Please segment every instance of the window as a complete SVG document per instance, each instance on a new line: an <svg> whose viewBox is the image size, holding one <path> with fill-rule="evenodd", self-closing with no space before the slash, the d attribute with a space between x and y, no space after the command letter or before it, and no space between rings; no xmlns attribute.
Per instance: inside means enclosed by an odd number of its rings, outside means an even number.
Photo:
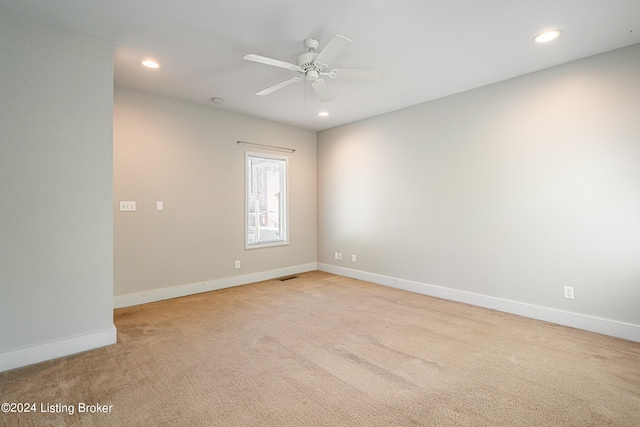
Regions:
<svg viewBox="0 0 640 427"><path fill-rule="evenodd" d="M288 157L282 156L246 152L246 245L246 249L259 247L288 244L287 171Z"/></svg>

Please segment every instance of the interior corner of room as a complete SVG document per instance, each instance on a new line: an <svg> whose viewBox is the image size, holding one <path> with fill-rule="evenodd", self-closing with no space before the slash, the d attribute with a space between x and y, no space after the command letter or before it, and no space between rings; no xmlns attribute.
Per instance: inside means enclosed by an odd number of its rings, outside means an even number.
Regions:
<svg viewBox="0 0 640 427"><path fill-rule="evenodd" d="M191 103L119 85L114 86L112 45L86 36L59 31L36 23L0 16L0 57L12 60L0 66L0 127L3 139L0 148L0 325L0 371L116 343L113 307L122 307L230 287L317 269L415 292L463 302L640 342L640 262L640 127L640 44L614 50L347 124L318 131ZM247 251L244 240L245 179L244 158L246 148L235 143L239 140L289 147L289 243ZM120 211L119 201L135 201L135 212ZM33 59L56 67L33 67Z"/></svg>

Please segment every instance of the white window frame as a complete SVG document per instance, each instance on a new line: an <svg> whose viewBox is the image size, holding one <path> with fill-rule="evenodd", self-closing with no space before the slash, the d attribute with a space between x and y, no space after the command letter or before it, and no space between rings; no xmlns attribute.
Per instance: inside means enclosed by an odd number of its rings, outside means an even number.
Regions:
<svg viewBox="0 0 640 427"><path fill-rule="evenodd" d="M289 235L288 222L289 218L288 199L288 191L289 187L288 178L289 159L288 156L276 155L257 152L253 152L245 151L245 249L251 249L268 247L285 245L289 245ZM250 220L254 220L254 224L260 223L256 212L250 212L251 200L252 194L251 189L252 183L250 179L250 158L256 158L282 161L280 170L281 178L280 184L279 209L279 238L275 239L267 239L258 242L250 243L249 239L251 230L255 232L255 225L251 229Z"/></svg>

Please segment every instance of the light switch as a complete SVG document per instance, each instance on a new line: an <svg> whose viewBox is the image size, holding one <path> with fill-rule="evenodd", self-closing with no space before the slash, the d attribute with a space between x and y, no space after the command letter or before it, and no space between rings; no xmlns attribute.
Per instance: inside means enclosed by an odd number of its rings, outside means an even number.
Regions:
<svg viewBox="0 0 640 427"><path fill-rule="evenodd" d="M162 211L163 209L163 201L157 201L157 209L158 211Z"/></svg>
<svg viewBox="0 0 640 427"><path fill-rule="evenodd" d="M120 201L120 211L124 212L127 211L135 211L136 209L136 202L134 201Z"/></svg>

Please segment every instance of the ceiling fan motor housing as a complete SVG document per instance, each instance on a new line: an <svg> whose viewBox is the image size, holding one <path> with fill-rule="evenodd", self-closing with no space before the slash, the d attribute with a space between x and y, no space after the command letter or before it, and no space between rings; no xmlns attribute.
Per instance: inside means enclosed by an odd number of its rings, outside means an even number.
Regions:
<svg viewBox="0 0 640 427"><path fill-rule="evenodd" d="M316 58L318 54L314 52L307 52L298 56L296 63L300 68L302 72L306 72L311 69L316 69L318 68L315 62L315 58Z"/></svg>
<svg viewBox="0 0 640 427"><path fill-rule="evenodd" d="M313 80L317 79L321 70L321 64L317 63L315 60L318 54L312 51L301 54L298 57L296 63L299 68L301 72L305 74L308 80Z"/></svg>

